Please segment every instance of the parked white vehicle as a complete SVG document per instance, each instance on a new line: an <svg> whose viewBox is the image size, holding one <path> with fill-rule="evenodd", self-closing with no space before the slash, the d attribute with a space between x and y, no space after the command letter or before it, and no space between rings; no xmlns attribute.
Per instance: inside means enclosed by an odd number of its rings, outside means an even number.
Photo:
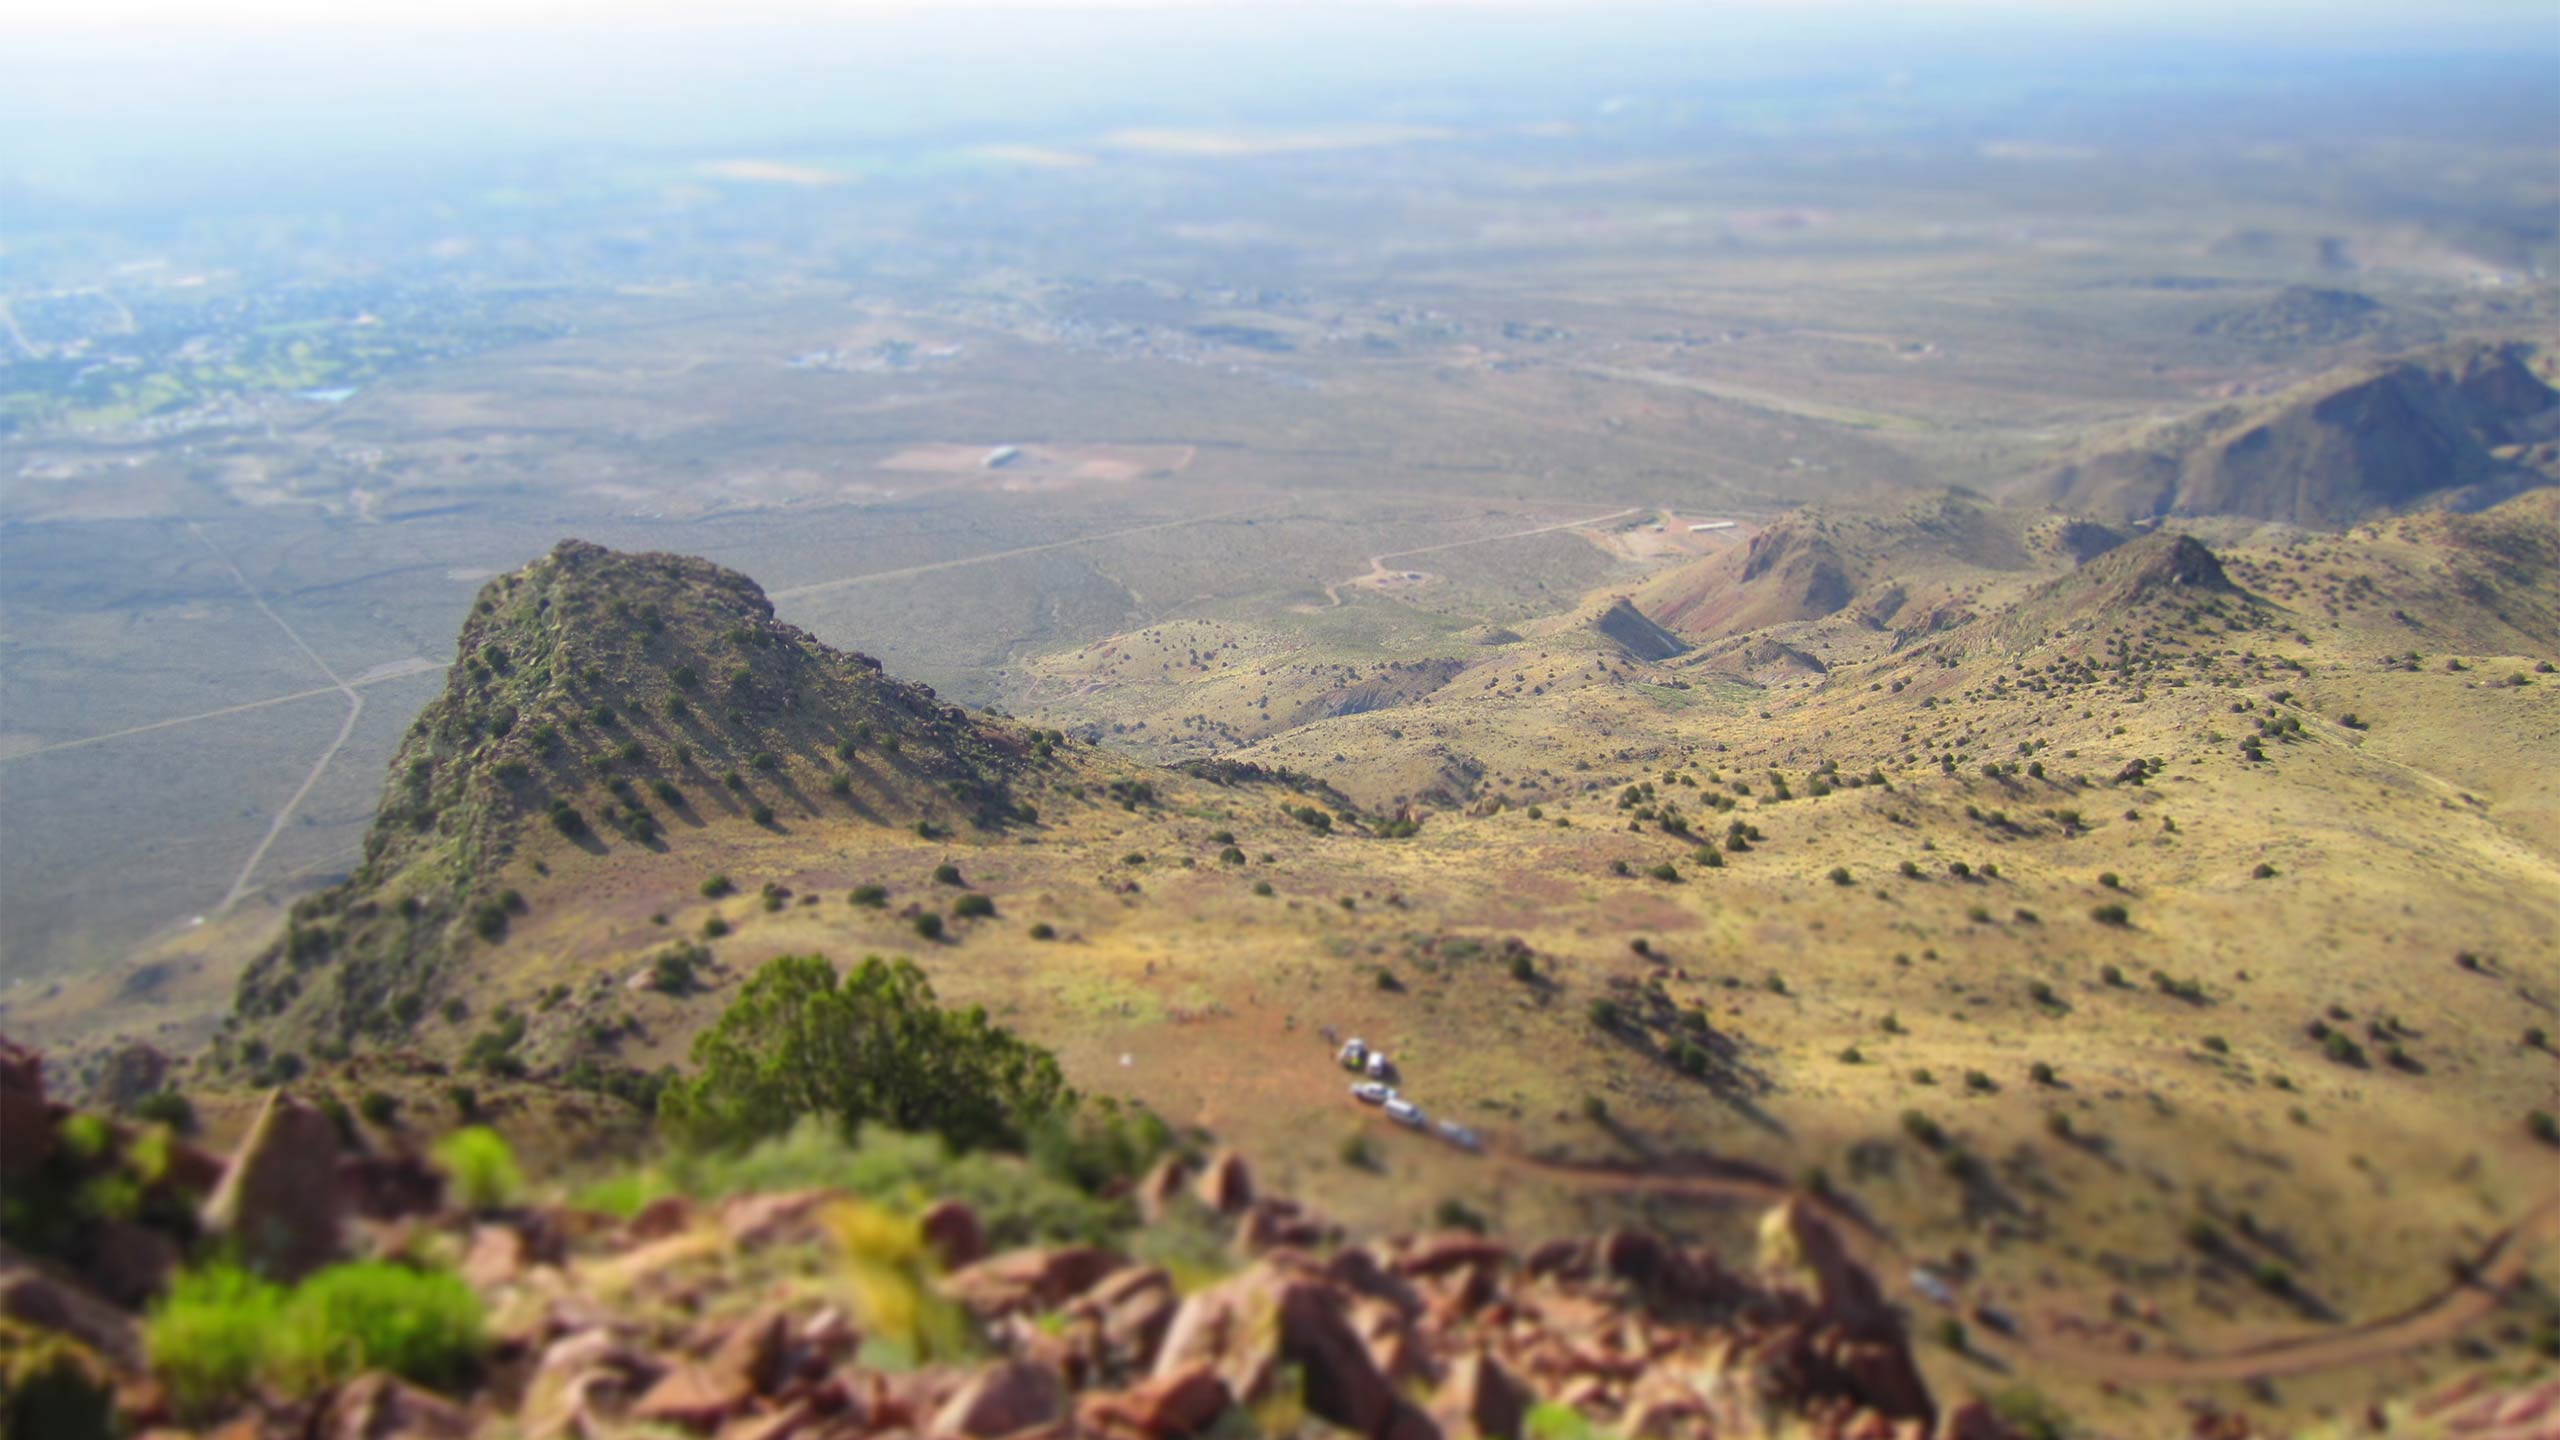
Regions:
<svg viewBox="0 0 2560 1440"><path fill-rule="evenodd" d="M1436 1126L1438 1134L1447 1141L1471 1152L1481 1151L1484 1144L1479 1133L1457 1122L1443 1120Z"/></svg>
<svg viewBox="0 0 2560 1440"><path fill-rule="evenodd" d="M1372 1051L1366 1056L1365 1069L1371 1079L1381 1081L1391 1080L1395 1074L1394 1066L1387 1055L1380 1051Z"/></svg>
<svg viewBox="0 0 2560 1440"><path fill-rule="evenodd" d="M1373 1082L1362 1082L1350 1087L1354 1098L1365 1104L1374 1105L1384 1104L1394 1098L1395 1092L1384 1084Z"/></svg>
<svg viewBox="0 0 2560 1440"><path fill-rule="evenodd" d="M1913 1286L1940 1306L1951 1307L1957 1305L1957 1297L1953 1289L1943 1277L1927 1266L1915 1266L1910 1273L1910 1280Z"/></svg>
<svg viewBox="0 0 2560 1440"><path fill-rule="evenodd" d="M1348 1040L1340 1050L1338 1058L1344 1068L1356 1071L1361 1070L1369 1058L1369 1053L1364 1041L1356 1037Z"/></svg>
<svg viewBox="0 0 2560 1440"><path fill-rule="evenodd" d="M1390 1118L1417 1130L1426 1129L1429 1124L1428 1118L1421 1108L1400 1096L1390 1096L1385 1102L1385 1110Z"/></svg>

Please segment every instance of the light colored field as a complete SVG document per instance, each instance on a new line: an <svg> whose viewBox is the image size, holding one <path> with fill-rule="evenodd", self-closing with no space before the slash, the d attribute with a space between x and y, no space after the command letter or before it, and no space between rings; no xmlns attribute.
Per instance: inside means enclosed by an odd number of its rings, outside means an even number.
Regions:
<svg viewBox="0 0 2560 1440"><path fill-rule="evenodd" d="M1002 492L1059 490L1178 475L1190 466L1198 451L1189 446L1034 445L941 443L907 447L876 462L881 471L939 476Z"/></svg>

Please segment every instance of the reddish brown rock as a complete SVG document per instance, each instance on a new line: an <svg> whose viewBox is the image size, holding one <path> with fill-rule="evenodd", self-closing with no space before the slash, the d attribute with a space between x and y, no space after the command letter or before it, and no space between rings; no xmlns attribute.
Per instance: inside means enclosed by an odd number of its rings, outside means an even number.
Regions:
<svg viewBox="0 0 2560 1440"><path fill-rule="evenodd" d="M946 1199L925 1212L920 1221L923 1238L945 1270L958 1270L986 1258L987 1243L983 1227L975 1210L964 1202Z"/></svg>
<svg viewBox="0 0 2560 1440"><path fill-rule="evenodd" d="M803 1402L795 1402L765 1413L743 1416L722 1427L717 1440L792 1440L806 1432L814 1432L821 1418L815 1407Z"/></svg>
<svg viewBox="0 0 2560 1440"><path fill-rule="evenodd" d="M354 1379L331 1396L309 1430L313 1440L467 1440L474 1428L471 1414L460 1405L384 1374L372 1373Z"/></svg>
<svg viewBox="0 0 2560 1440"><path fill-rule="evenodd" d="M107 1298L130 1309L161 1292L182 1258L178 1243L162 1232L132 1221L112 1219L100 1222L92 1232L92 1254L83 1276Z"/></svg>
<svg viewBox="0 0 2560 1440"><path fill-rule="evenodd" d="M1331 1228L1288 1202L1265 1199L1253 1202L1244 1209L1235 1234L1234 1247L1241 1255L1250 1256L1278 1249L1316 1249L1332 1238Z"/></svg>
<svg viewBox="0 0 2560 1440"><path fill-rule="evenodd" d="M747 1411L757 1395L754 1385L743 1375L717 1370L707 1365L680 1365L662 1375L630 1408L627 1415L634 1421L676 1425L705 1432Z"/></svg>
<svg viewBox="0 0 2560 1440"><path fill-rule="evenodd" d="M1393 1264L1397 1273L1409 1276L1439 1275L1464 1266L1481 1266L1498 1270L1510 1260L1509 1248L1499 1242L1465 1231L1447 1231L1418 1239Z"/></svg>
<svg viewBox="0 0 2560 1440"><path fill-rule="evenodd" d="M1486 1440L1517 1440L1533 1399L1525 1386L1504 1367L1480 1349L1463 1356L1453 1363L1434 1397L1430 1410L1447 1432L1457 1437L1481 1436Z"/></svg>
<svg viewBox="0 0 2560 1440"><path fill-rule="evenodd" d="M1156 1440L1177 1440L1206 1431L1234 1404L1226 1384L1210 1366L1199 1365L1149 1380L1123 1393L1091 1395L1079 1411L1087 1429L1130 1433Z"/></svg>
<svg viewBox="0 0 2560 1440"><path fill-rule="evenodd" d="M830 1306L811 1316L800 1331L799 1342L809 1353L826 1362L836 1362L848 1359L859 1350L861 1339L859 1330L844 1310Z"/></svg>
<svg viewBox="0 0 2560 1440"><path fill-rule="evenodd" d="M1072 1302L1069 1313L1092 1321L1102 1350L1102 1360L1118 1369L1138 1369L1150 1364L1181 1303L1168 1273L1157 1267L1128 1267L1104 1278Z"/></svg>
<svg viewBox="0 0 2560 1440"><path fill-rule="evenodd" d="M1350 1297L1350 1313L1355 1332L1359 1334L1379 1372L1402 1389L1438 1379L1440 1366L1429 1346L1404 1313L1385 1301L1363 1296Z"/></svg>
<svg viewBox="0 0 2560 1440"><path fill-rule="evenodd" d="M1352 1293L1384 1301L1410 1317L1419 1315L1424 1307L1423 1298L1410 1281L1384 1267L1368 1248L1353 1248L1339 1251L1327 1261L1323 1273L1325 1278Z"/></svg>
<svg viewBox="0 0 2560 1440"><path fill-rule="evenodd" d="M620 1418L635 1398L658 1379L663 1370L655 1359L629 1347L601 1328L565 1336L545 1349L525 1390L519 1414L527 1440L594 1436Z"/></svg>
<svg viewBox="0 0 2560 1440"><path fill-rule="evenodd" d="M1022 1312L1055 1309L1094 1286L1097 1282L1126 1264L1110 1252L1091 1247L1057 1247L1018 1250L988 1259L943 1277L941 1288L945 1294L979 1314L990 1317Z"/></svg>
<svg viewBox="0 0 2560 1440"><path fill-rule="evenodd" d="M39 1170L49 1158L56 1142L55 1122L44 1084L41 1056L36 1052L0 1036L0 1135L7 1138L0 1146L0 1177L16 1177Z"/></svg>
<svg viewBox="0 0 2560 1440"><path fill-rule="evenodd" d="M2018 1433L1998 1416L1986 1402L1974 1400L1961 1405L1950 1412L1940 1433L1944 1440L2018 1440Z"/></svg>
<svg viewBox="0 0 2560 1440"><path fill-rule="evenodd" d="M739 1196L725 1203L719 1211L719 1223L734 1243L746 1248L814 1235L816 1217L823 1207L836 1198L834 1192L814 1189L780 1193Z"/></svg>
<svg viewBox="0 0 2560 1440"><path fill-rule="evenodd" d="M666 1195L648 1202L625 1224L623 1234L631 1242L644 1242L664 1239L690 1229L696 1222L697 1214L693 1201L682 1195Z"/></svg>
<svg viewBox="0 0 2560 1440"><path fill-rule="evenodd" d="M1653 1369L1641 1375L1628 1394L1620 1429L1631 1440L1707 1440L1748 1423L1765 1423L1765 1417L1749 1416L1745 1404L1732 1407L1747 1413L1712 1414L1707 1401L1684 1376Z"/></svg>
<svg viewBox="0 0 2560 1440"><path fill-rule="evenodd" d="M1594 1258L1599 1273L1643 1287L1658 1285L1673 1269L1673 1251L1658 1237L1643 1231L1611 1230L1600 1237L1595 1248Z"/></svg>
<svg viewBox="0 0 2560 1440"><path fill-rule="evenodd" d="M1300 1369L1308 1409L1336 1424L1379 1440L1396 1420L1399 1398L1348 1319L1344 1294L1332 1286L1283 1271L1265 1262L1187 1300L1175 1319L1156 1361L1159 1378L1203 1364L1211 1365L1239 1400L1248 1404L1265 1396L1284 1363Z"/></svg>
<svg viewBox="0 0 2560 1440"><path fill-rule="evenodd" d="M742 1383L750 1392L769 1395L781 1389L791 1364L791 1323L787 1311L772 1307L734 1325L719 1340L704 1364L713 1374Z"/></svg>
<svg viewBox="0 0 2560 1440"><path fill-rule="evenodd" d="M1252 1205L1257 1193L1249 1164L1240 1154L1230 1149L1221 1149L1211 1156L1195 1187L1196 1198L1214 1213L1231 1216L1239 1214Z"/></svg>
<svg viewBox="0 0 2560 1440"><path fill-rule="evenodd" d="M993 1440L1054 1423L1066 1415L1067 1399L1064 1383L1054 1370L1038 1364L1016 1361L996 1365L973 1376L937 1411L929 1432L936 1436L966 1436L976 1440Z"/></svg>
<svg viewBox="0 0 2560 1440"><path fill-rule="evenodd" d="M216 1245L230 1247L253 1267L277 1279L296 1279L340 1257L342 1209L337 1179L338 1131L325 1114L280 1090L273 1092L231 1158L227 1169L200 1212L203 1231Z"/></svg>
<svg viewBox="0 0 2560 1440"><path fill-rule="evenodd" d="M1826 1318L1863 1337L1898 1335L1899 1326L1873 1276L1849 1257L1836 1229L1801 1197L1792 1197L1764 1216L1760 1231L1761 1265L1774 1283L1808 1292Z"/></svg>
<svg viewBox="0 0 2560 1440"><path fill-rule="evenodd" d="M1161 1158L1139 1182L1133 1194L1142 1219L1149 1224L1158 1223L1172 1210L1189 1178L1189 1168L1179 1155L1167 1154Z"/></svg>
<svg viewBox="0 0 2560 1440"><path fill-rule="evenodd" d="M148 1362L134 1316L75 1286L26 1268L13 1252L0 1245L0 1318L67 1335L127 1374L142 1370Z"/></svg>
<svg viewBox="0 0 2560 1440"><path fill-rule="evenodd" d="M443 1205L445 1181L441 1170L417 1155L343 1156L338 1165L338 1185L347 1208L367 1220L384 1221L435 1214Z"/></svg>
<svg viewBox="0 0 2560 1440"><path fill-rule="evenodd" d="M1586 1239L1561 1238L1543 1243L1531 1250L1523 1261L1523 1267L1530 1275L1569 1278L1587 1277L1591 1272L1593 1263L1591 1242Z"/></svg>
<svg viewBox="0 0 2560 1440"><path fill-rule="evenodd" d="M483 1224L474 1227L470 1242L457 1268L461 1277L476 1289L487 1290L516 1282L528 1267L530 1248L523 1233L509 1224Z"/></svg>

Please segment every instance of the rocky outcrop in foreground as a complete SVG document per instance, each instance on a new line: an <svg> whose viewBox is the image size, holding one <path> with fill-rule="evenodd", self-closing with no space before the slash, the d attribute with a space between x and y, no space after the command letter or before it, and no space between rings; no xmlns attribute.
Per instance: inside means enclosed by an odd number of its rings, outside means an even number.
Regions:
<svg viewBox="0 0 2560 1440"><path fill-rule="evenodd" d="M1353 1243L1315 1212L1261 1189L1243 1158L1223 1152L1195 1170L1168 1159L1130 1195L1142 1223L1110 1244L988 1249L989 1224L959 1201L883 1207L823 1187L699 1200L665 1194L625 1219L558 1204L461 1207L413 1162L341 1153L336 1126L279 1092L227 1162L187 1149L164 1172L196 1208L160 1206L170 1224L65 1222L43 1254L0 1248L0 1407L12 1433L181 1436L181 1421L226 1439L700 1436L710 1440L992 1439L1013 1436L1112 1440L1344 1431L1375 1440L1616 1434L1632 1437L2001 1437L2014 1433L1978 1402L1941 1413L1915 1364L1901 1316L1815 1210L1790 1202L1767 1215L1752 1265L1632 1230L1526 1248L1465 1231ZM155 1367L143 1313L180 1251L248 1255L269 1275L302 1273L342 1255L452 1271L486 1309L486 1338L473 1363L437 1391L376 1370L290 1395L252 1384L182 1411ZM60 1168L153 1145L132 1129L109 1138L45 1096L36 1058L0 1040L0 1116L8 1123L12 1204L97 1178ZM2462 1410L2499 1414L2536 1396L2458 1395Z"/></svg>

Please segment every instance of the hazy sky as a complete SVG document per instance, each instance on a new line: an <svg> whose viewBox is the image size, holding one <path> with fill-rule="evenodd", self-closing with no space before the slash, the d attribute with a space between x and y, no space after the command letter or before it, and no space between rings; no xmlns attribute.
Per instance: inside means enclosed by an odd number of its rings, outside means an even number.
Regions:
<svg viewBox="0 0 2560 1440"><path fill-rule="evenodd" d="M1311 10L1304 0L933 0L361 0L0 0L0 33L199 28L250 30L412 27L515 28L565 22L722 24L781 18L858 17L962 10L1125 11ZM2053 27L2228 28L2268 35L2341 31L2465 32L2485 39L2502 31L2518 46L2560 51L2560 5L2544 0L2287 0L1777 0L1696 0L1677 6L1654 0L1363 0L1343 8L1375 10L1676 10L1692 18L1719 13L1800 14L1815 20L1857 15L2027 21Z"/></svg>
<svg viewBox="0 0 2560 1440"><path fill-rule="evenodd" d="M195 197L312 182L356 168L383 184L411 184L410 168L575 146L597 151L1040 140L1135 124L1306 124L1310 119L1515 123L1589 114L1600 99L1630 92L1748 100L1754 86L1898 93L1904 106L2073 100L2206 84L2317 96L2348 72L2458 113L2494 65L2509 124L2540 66L2560 95L2560 0L1453 0L971 0L961 4L882 0L0 0L0 39L12 61L0 95L0 200L68 205ZM2345 121L2389 125L2395 112L2366 108Z"/></svg>

